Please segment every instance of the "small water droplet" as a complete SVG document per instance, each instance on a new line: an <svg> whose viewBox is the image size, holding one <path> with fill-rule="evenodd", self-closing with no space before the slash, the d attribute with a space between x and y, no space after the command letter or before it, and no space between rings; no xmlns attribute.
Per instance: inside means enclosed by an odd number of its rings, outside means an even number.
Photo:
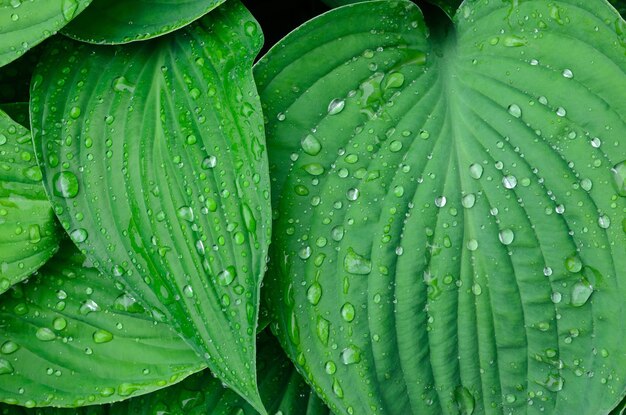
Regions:
<svg viewBox="0 0 626 415"><path fill-rule="evenodd" d="M234 266L229 266L219 273L217 276L218 283L223 286L227 286L231 284L234 280L237 274L236 270Z"/></svg>
<svg viewBox="0 0 626 415"><path fill-rule="evenodd" d="M472 251L476 251L478 247L478 241L474 239L469 239L466 245L468 250Z"/></svg>
<svg viewBox="0 0 626 415"><path fill-rule="evenodd" d="M445 207L447 203L447 198L444 196L440 196L435 199L435 206L439 208Z"/></svg>
<svg viewBox="0 0 626 415"><path fill-rule="evenodd" d="M185 285L183 288L183 295L188 298L193 298L194 294L193 287L189 285Z"/></svg>
<svg viewBox="0 0 626 415"><path fill-rule="evenodd" d="M99 329L94 332L92 336L93 340L96 344L100 344L107 343L113 340L113 334L103 329Z"/></svg>
<svg viewBox="0 0 626 415"><path fill-rule="evenodd" d="M341 308L340 312L343 319L347 322L351 322L354 320L355 316L355 310L354 306L350 303L345 303Z"/></svg>
<svg viewBox="0 0 626 415"><path fill-rule="evenodd" d="M574 76L573 72L569 69L564 69L562 73L562 74L565 78L572 79Z"/></svg>
<svg viewBox="0 0 626 415"><path fill-rule="evenodd" d="M503 185L506 189L514 189L517 185L517 178L512 175L508 175L503 177L502 181Z"/></svg>
<svg viewBox="0 0 626 415"><path fill-rule="evenodd" d="M593 287L588 282L584 281L579 281L572 286L571 298L571 302L572 306L576 307L580 307L587 303L593 292Z"/></svg>
<svg viewBox="0 0 626 415"><path fill-rule="evenodd" d="M372 264L370 260L358 254L351 248L349 248L344 259L344 270L349 273L357 275L367 275L371 272L372 268Z"/></svg>
<svg viewBox="0 0 626 415"><path fill-rule="evenodd" d="M310 134L303 138L301 142L301 146L304 152L312 156L315 156L321 152L322 146L320 142L317 138Z"/></svg>
<svg viewBox="0 0 626 415"><path fill-rule="evenodd" d="M560 376L557 374L550 374L547 379L544 385L549 391L554 392L558 392L562 390L563 389L564 379Z"/></svg>
<svg viewBox="0 0 626 415"><path fill-rule="evenodd" d="M70 117L74 119L78 119L80 117L81 113L81 109L78 107L75 106L71 108L69 112Z"/></svg>
<svg viewBox="0 0 626 415"><path fill-rule="evenodd" d="M348 190L346 194L347 199L351 201L355 201L358 199L360 191L356 188L352 188Z"/></svg>
<svg viewBox="0 0 626 415"><path fill-rule="evenodd" d="M0 347L0 351L1 353L6 355L11 354L15 352L19 349L19 345L12 341L8 340L3 343Z"/></svg>
<svg viewBox="0 0 626 415"><path fill-rule="evenodd" d="M507 47L519 47L523 46L527 44L527 40L526 38L515 35L510 35L503 37L502 42L503 40L503 45Z"/></svg>
<svg viewBox="0 0 626 415"><path fill-rule="evenodd" d="M475 179L480 179L482 176L484 171L483 166L477 163L473 163L469 168L470 174L470 176Z"/></svg>
<svg viewBox="0 0 626 415"><path fill-rule="evenodd" d="M516 104L511 104L508 108L508 113L517 118L520 118L522 114L522 111L520 107Z"/></svg>
<svg viewBox="0 0 626 415"><path fill-rule="evenodd" d="M82 228L78 228L80 229L73 230L70 234L71 239L76 243L81 243L87 240L88 238L88 231Z"/></svg>
<svg viewBox="0 0 626 415"><path fill-rule="evenodd" d="M398 72L393 72L395 73L392 73L387 77L386 88L398 88L402 87L405 81L405 78L403 74Z"/></svg>
<svg viewBox="0 0 626 415"><path fill-rule="evenodd" d="M66 198L72 198L76 197L79 191L79 187L78 180L75 174L69 171L58 172L54 177L53 182L54 185L53 192L55 196Z"/></svg>
<svg viewBox="0 0 626 415"><path fill-rule="evenodd" d="M513 230L509 229L502 229L499 234L499 238L500 242L504 245L509 245L514 241L515 235Z"/></svg>
<svg viewBox="0 0 626 415"><path fill-rule="evenodd" d="M328 108L328 114L331 115L336 115L342 112L345 107L345 100L341 99L334 99L329 103Z"/></svg>
<svg viewBox="0 0 626 415"><path fill-rule="evenodd" d="M36 338L42 341L51 341L55 339L56 339L56 335L52 330L48 328L42 327L43 328L39 328L36 332Z"/></svg>
<svg viewBox="0 0 626 415"><path fill-rule="evenodd" d="M359 363L361 360L361 349L354 345L351 345L346 348L342 350L340 357L343 364L348 365Z"/></svg>
<svg viewBox="0 0 626 415"><path fill-rule="evenodd" d="M574 255L567 258L566 258L565 262L565 266L568 271L574 273L580 272L582 270L582 266L583 266L582 262L578 256Z"/></svg>
<svg viewBox="0 0 626 415"><path fill-rule="evenodd" d="M6 375L10 374L14 372L14 369L10 362L5 359L0 358L0 375Z"/></svg>
<svg viewBox="0 0 626 415"><path fill-rule="evenodd" d="M82 315L87 315L93 312L97 312L100 311L100 307L95 301L91 299L86 299L88 300L83 301L80 306L79 311Z"/></svg>
<svg viewBox="0 0 626 415"><path fill-rule="evenodd" d="M194 214L193 209L187 206L183 206L178 209L177 214L178 217L188 222L193 222L195 217Z"/></svg>
<svg viewBox="0 0 626 415"><path fill-rule="evenodd" d="M565 117L567 113L565 109L562 107L558 107L556 111L557 116L561 117Z"/></svg>
<svg viewBox="0 0 626 415"><path fill-rule="evenodd" d="M71 21L74 17L78 8L79 5L77 0L63 0L62 7L62 12L63 16L66 21L67 22Z"/></svg>
<svg viewBox="0 0 626 415"><path fill-rule="evenodd" d="M307 298L309 302L313 305L317 305L319 302L322 296L322 289L321 285L317 282L313 282L307 291Z"/></svg>
<svg viewBox="0 0 626 415"><path fill-rule="evenodd" d="M611 223L611 222L610 218L606 215L600 215L598 219L598 226L604 229L608 229L610 227Z"/></svg>

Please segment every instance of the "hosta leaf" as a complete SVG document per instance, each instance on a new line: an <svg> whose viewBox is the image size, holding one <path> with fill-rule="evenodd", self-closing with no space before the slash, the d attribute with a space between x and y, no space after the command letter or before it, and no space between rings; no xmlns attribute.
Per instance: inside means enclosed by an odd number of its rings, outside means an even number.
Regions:
<svg viewBox="0 0 626 415"><path fill-rule="evenodd" d="M91 0L0 0L0 67L18 58L28 50L57 32L88 6Z"/></svg>
<svg viewBox="0 0 626 415"><path fill-rule="evenodd" d="M108 406L91 406L75 409L40 408L32 409L21 408L14 406L0 406L0 415L94 415L98 414L121 415L181 414L192 415L226 415L239 414L254 415L259 414L248 403L232 391L225 388L221 382L211 375L210 371L206 370L188 377L180 383L153 393ZM270 414L289 415L329 415L329 410L304 381L284 354L275 340L262 335L259 347L259 358L258 375L260 392Z"/></svg>
<svg viewBox="0 0 626 415"><path fill-rule="evenodd" d="M70 246L66 247L25 284L16 285L0 299L0 402L30 406L77 406L116 401L164 387L204 368L204 363L173 329L157 321L131 296L123 291L111 278L103 276Z"/></svg>
<svg viewBox="0 0 626 415"><path fill-rule="evenodd" d="M268 273L268 302L278 321L274 328L288 352L337 413L422 414L579 413L604 414L617 404L625 389L624 318L626 251L626 140L626 66L622 20L607 2L580 0L506 2L469 0L457 11L453 30L434 30L429 38L419 9L410 2L370 2L337 9L310 22L289 35L258 64L255 72L265 107L276 219L272 271Z"/></svg>
<svg viewBox="0 0 626 415"><path fill-rule="evenodd" d="M36 160L30 132L15 122L5 113L0 110L0 294L4 292L12 285L25 279L47 261L57 251L60 234L57 228L54 215L42 184L42 174Z"/></svg>
<svg viewBox="0 0 626 415"><path fill-rule="evenodd" d="M180 32L148 42L116 47L99 47L66 40L55 43L34 76L31 104L32 121L44 171L44 181L64 228L100 270L126 282L132 293L162 312L162 318L174 325L223 381L259 406L255 382L255 333L258 312L260 283L265 267L270 229L269 182L260 104L252 76L252 62L262 43L262 33L250 14L240 3L233 1Z"/></svg>
<svg viewBox="0 0 626 415"><path fill-rule="evenodd" d="M170 0L166 1L154 0L130 0L126 1L112 0L94 0L90 7L63 30L63 33L75 39L91 43L104 44L118 44L153 38L176 30L187 25L222 4L226 0Z"/></svg>

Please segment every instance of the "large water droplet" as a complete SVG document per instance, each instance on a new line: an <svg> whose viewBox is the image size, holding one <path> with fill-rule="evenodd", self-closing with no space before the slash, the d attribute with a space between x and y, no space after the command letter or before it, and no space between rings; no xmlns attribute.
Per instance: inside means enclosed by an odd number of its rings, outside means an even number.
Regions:
<svg viewBox="0 0 626 415"><path fill-rule="evenodd" d="M522 114L522 111L520 107L516 104L511 104L508 108L508 113L517 118L520 118Z"/></svg>
<svg viewBox="0 0 626 415"><path fill-rule="evenodd" d="M613 167L611 171L613 176L613 183L618 195L622 197L626 197L626 160L618 164Z"/></svg>
<svg viewBox="0 0 626 415"><path fill-rule="evenodd" d="M593 292L593 288L592 285L585 281L579 281L572 286L571 299L571 304L576 307L580 307L587 303Z"/></svg>
<svg viewBox="0 0 626 415"><path fill-rule="evenodd" d="M77 0L63 0L62 7L62 14L67 23L68 22L71 21L74 17L78 8L79 5Z"/></svg>
<svg viewBox="0 0 626 415"><path fill-rule="evenodd" d="M444 196L440 196L435 199L435 206L439 208L440 208L444 207L447 203L447 198Z"/></svg>
<svg viewBox="0 0 626 415"><path fill-rule="evenodd" d="M234 280L236 276L236 270L234 266L229 266L226 268L217 275L217 279L219 284L223 286L227 286L231 284Z"/></svg>
<svg viewBox="0 0 626 415"><path fill-rule="evenodd" d="M312 135L308 134L305 138L303 138L301 142L301 146L304 152L309 155L314 156L320 153L322 146L319 140Z"/></svg>
<svg viewBox="0 0 626 415"><path fill-rule="evenodd" d="M469 169L470 173L470 176L475 179L479 179L482 177L484 170L483 166L477 163L473 163L475 164L470 165Z"/></svg>
<svg viewBox="0 0 626 415"><path fill-rule="evenodd" d="M462 205L467 209L468 209L472 208L475 204L476 198L474 194L471 193L466 195L462 197Z"/></svg>
<svg viewBox="0 0 626 415"><path fill-rule="evenodd" d="M548 390L554 392L558 392L562 390L563 388L564 380L560 375L556 374L550 374L547 379L544 385Z"/></svg>
<svg viewBox="0 0 626 415"><path fill-rule="evenodd" d="M313 282L307 291L307 298L309 302L313 305L317 305L319 302L321 298L322 294L322 289L321 285L317 282Z"/></svg>
<svg viewBox="0 0 626 415"><path fill-rule="evenodd" d="M370 260L361 255L357 254L352 248L349 248L344 259L344 270L349 273L359 275L367 275L371 272L372 268L372 264Z"/></svg>
<svg viewBox="0 0 626 415"><path fill-rule="evenodd" d="M94 342L97 344L107 343L113 340L113 334L103 329L98 329L93 333L92 337Z"/></svg>
<svg viewBox="0 0 626 415"><path fill-rule="evenodd" d="M460 415L473 415L475 408L475 400L471 392L466 388L462 386L458 386L454 392L454 399L460 412Z"/></svg>
<svg viewBox="0 0 626 415"><path fill-rule="evenodd" d="M55 339L56 339L56 335L52 330L48 328L42 327L43 328L39 328L36 332L36 338L42 341L51 341Z"/></svg>
<svg viewBox="0 0 626 415"><path fill-rule="evenodd" d="M578 256L574 255L567 258L566 258L565 262L565 266L568 271L574 273L581 271L583 265L582 262Z"/></svg>
<svg viewBox="0 0 626 415"><path fill-rule="evenodd" d="M71 239L76 243L81 243L87 240L88 238L88 234L87 230L83 229L82 227L71 232L70 235Z"/></svg>
<svg viewBox="0 0 626 415"><path fill-rule="evenodd" d="M78 180L75 174L69 171L58 172L54 177L53 182L53 192L55 196L67 198L72 198L76 197L79 191L79 187Z"/></svg>
<svg viewBox="0 0 626 415"><path fill-rule="evenodd" d="M19 345L12 341L9 340L5 342L0 347L0 352L7 355L13 353L19 349Z"/></svg>
<svg viewBox="0 0 626 415"><path fill-rule="evenodd" d="M515 235L513 230L509 229L502 229L499 234L499 238L500 242L504 245L509 245L514 241Z"/></svg>
<svg viewBox="0 0 626 415"><path fill-rule="evenodd" d="M517 179L515 176L511 175L506 175L508 176L503 177L502 181L503 185L506 189L514 189L517 185Z"/></svg>
<svg viewBox="0 0 626 415"><path fill-rule="evenodd" d="M178 217L188 222L193 222L195 217L194 214L193 209L187 206L183 206L178 209L177 214Z"/></svg>
<svg viewBox="0 0 626 415"><path fill-rule="evenodd" d="M340 357L343 364L348 365L359 363L361 360L361 349L354 345L351 345L346 348L342 350Z"/></svg>
<svg viewBox="0 0 626 415"><path fill-rule="evenodd" d="M10 374L14 372L14 369L10 362L5 359L0 358L0 375L6 375Z"/></svg>
<svg viewBox="0 0 626 415"><path fill-rule="evenodd" d="M93 312L97 312L100 311L100 307L95 301L91 299L86 299L88 300L83 301L80 306L79 311L82 315L87 315Z"/></svg>
<svg viewBox="0 0 626 415"><path fill-rule="evenodd" d="M341 99L334 99L329 103L328 108L328 114L331 115L335 115L341 113L345 107L345 100Z"/></svg>
<svg viewBox="0 0 626 415"><path fill-rule="evenodd" d="M350 322L354 320L356 312L354 306L350 303L349 302L344 304L341 308L340 312L342 316L342 317L345 321Z"/></svg>

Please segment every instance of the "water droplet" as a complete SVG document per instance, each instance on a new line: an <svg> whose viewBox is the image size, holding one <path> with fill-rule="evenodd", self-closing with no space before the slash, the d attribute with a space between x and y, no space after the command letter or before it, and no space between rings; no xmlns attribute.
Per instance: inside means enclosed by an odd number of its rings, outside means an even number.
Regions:
<svg viewBox="0 0 626 415"><path fill-rule="evenodd" d="M216 157L211 155L205 158L202 163L202 168L206 170L210 169L215 168L217 163L217 159Z"/></svg>
<svg viewBox="0 0 626 415"><path fill-rule="evenodd" d="M71 232L70 235L71 239L76 243L81 243L87 240L88 238L88 234L87 230L83 229L82 227Z"/></svg>
<svg viewBox="0 0 626 415"><path fill-rule="evenodd" d="M608 229L610 227L611 223L611 222L610 218L606 215L600 215L598 219L598 226L604 229Z"/></svg>
<svg viewBox="0 0 626 415"><path fill-rule="evenodd" d="M567 258L566 258L565 262L565 266L568 271L574 273L580 272L583 266L582 262L578 256L574 255Z"/></svg>
<svg viewBox="0 0 626 415"><path fill-rule="evenodd" d="M231 284L234 280L237 274L236 270L234 266L229 266L218 274L217 277L218 283L223 286L227 286Z"/></svg>
<svg viewBox="0 0 626 415"><path fill-rule="evenodd" d="M454 399L460 412L460 415L473 415L475 408L475 400L471 392L467 388L462 386L458 386L454 392Z"/></svg>
<svg viewBox="0 0 626 415"><path fill-rule="evenodd" d="M504 245L509 245L514 241L515 235L513 231L514 230L508 229L502 229L499 234L499 238L500 242Z"/></svg>
<svg viewBox="0 0 626 415"><path fill-rule="evenodd" d="M322 344L327 345L329 337L330 331L330 322L322 317L318 315L316 327L316 332L318 337Z"/></svg>
<svg viewBox="0 0 626 415"><path fill-rule="evenodd" d="M87 315L93 312L98 312L100 311L100 307L95 301L91 299L86 299L88 300L83 301L80 306L79 311L82 315Z"/></svg>
<svg viewBox="0 0 626 415"><path fill-rule="evenodd" d="M351 201L355 201L358 199L360 191L356 188L352 188L348 190L346 194L347 199Z"/></svg>
<svg viewBox="0 0 626 415"><path fill-rule="evenodd" d="M561 302L562 298L562 294L559 292L553 292L551 295L551 301L555 304L557 304Z"/></svg>
<svg viewBox="0 0 626 415"><path fill-rule="evenodd" d="M307 298L309 302L313 305L317 305L319 302L322 296L322 289L321 285L317 282L313 282L307 291Z"/></svg>
<svg viewBox="0 0 626 415"><path fill-rule="evenodd" d="M81 109L78 107L75 106L71 108L69 112L70 117L74 119L78 119L80 117L81 113Z"/></svg>
<svg viewBox="0 0 626 415"><path fill-rule="evenodd" d="M98 329L93 333L92 337L94 342L97 344L107 343L113 340L113 334L103 329Z"/></svg>
<svg viewBox="0 0 626 415"><path fill-rule="evenodd" d="M508 108L508 113L517 118L520 118L522 114L522 111L520 107L516 104L511 104Z"/></svg>
<svg viewBox="0 0 626 415"><path fill-rule="evenodd" d="M53 179L54 185L53 192L55 196L67 198L72 198L76 197L79 191L79 187L78 180L75 174L69 171L64 171L56 174Z"/></svg>
<svg viewBox="0 0 626 415"><path fill-rule="evenodd" d="M613 184L619 196L626 197L626 160L618 164L613 167L611 171L613 176Z"/></svg>
<svg viewBox="0 0 626 415"><path fill-rule="evenodd" d="M304 152L312 156L315 156L321 152L322 146L319 140L310 134L303 138L301 142L301 146Z"/></svg>
<svg viewBox="0 0 626 415"><path fill-rule="evenodd" d="M516 396L512 394L506 394L505 397L505 401L510 404L514 403L516 400Z"/></svg>
<svg viewBox="0 0 626 415"><path fill-rule="evenodd" d="M303 168L306 172L313 176L318 176L323 174L325 170L323 166L319 163L309 163L311 164L304 165Z"/></svg>
<svg viewBox="0 0 626 415"><path fill-rule="evenodd" d="M340 312L343 319L348 322L352 322L354 320L355 316L355 310L354 306L350 303L345 303L341 308Z"/></svg>
<svg viewBox="0 0 626 415"><path fill-rule="evenodd" d="M439 209L440 208L444 207L447 203L447 198L444 196L440 196L435 199L435 207L436 205Z"/></svg>
<svg viewBox="0 0 626 415"><path fill-rule="evenodd" d="M335 373L336 371L336 365L334 362L330 361L327 361L325 365L325 370L327 374L331 375Z"/></svg>
<svg viewBox="0 0 626 415"><path fill-rule="evenodd" d="M372 264L370 260L358 254L351 248L349 248L344 259L344 270L349 273L357 275L369 275L372 269Z"/></svg>
<svg viewBox="0 0 626 415"><path fill-rule="evenodd" d="M543 272L544 276L548 277L552 275L553 273L553 271L551 267L546 267L548 266L544 267Z"/></svg>
<svg viewBox="0 0 626 415"><path fill-rule="evenodd" d="M515 35L510 35L503 37L503 45L507 47L519 47L523 46L527 44L527 40L526 38Z"/></svg>
<svg viewBox="0 0 626 415"><path fill-rule="evenodd" d="M476 283L474 283L472 287L472 293L477 296L481 295L482 293L482 288L480 284Z"/></svg>
<svg viewBox="0 0 626 415"><path fill-rule="evenodd" d="M466 245L468 250L472 251L476 251L478 247L478 241L474 239L470 239L467 243Z"/></svg>
<svg viewBox="0 0 626 415"><path fill-rule="evenodd" d="M557 374L550 374L547 379L544 385L549 391L554 392L558 392L562 390L563 388L564 381L562 377Z"/></svg>
<svg viewBox="0 0 626 415"><path fill-rule="evenodd" d="M576 307L580 307L587 303L593 292L593 287L588 282L584 281L579 281L572 286L571 298L571 302L572 306Z"/></svg>
<svg viewBox="0 0 626 415"><path fill-rule="evenodd" d="M403 74L398 72L394 72L394 73L389 74L388 78L387 76L386 88L401 88L405 81L405 78Z"/></svg>
<svg viewBox="0 0 626 415"><path fill-rule="evenodd" d="M562 74L565 78L572 79L574 76L573 72L569 69L564 69L562 73Z"/></svg>
<svg viewBox="0 0 626 415"><path fill-rule="evenodd" d="M51 341L55 339L56 339L56 335L52 330L48 328L42 327L43 328L39 328L36 332L36 336L39 340L44 341Z"/></svg>
<svg viewBox="0 0 626 415"><path fill-rule="evenodd" d="M329 103L328 108L328 114L331 115L335 115L341 113L345 107L345 100L339 99L334 99Z"/></svg>
<svg viewBox="0 0 626 415"><path fill-rule="evenodd" d="M117 92L127 92L134 93L135 89L135 86L130 83L124 76L116 77L113 81L113 89Z"/></svg>
<svg viewBox="0 0 626 415"><path fill-rule="evenodd" d="M462 204L464 208L468 209L472 208L475 204L476 200L476 198L474 194L471 193L464 196L463 196L462 200Z"/></svg>
<svg viewBox="0 0 626 415"><path fill-rule="evenodd" d="M477 163L473 163L469 168L470 174L470 176L475 179L480 179L482 176L484 171L483 166Z"/></svg>
<svg viewBox="0 0 626 415"><path fill-rule="evenodd" d="M187 206L183 206L178 209L177 214L178 217L188 222L193 222L195 217L194 214L193 209Z"/></svg>
<svg viewBox="0 0 626 415"><path fill-rule="evenodd" d="M5 359L0 358L0 375L5 375L10 374L14 372L14 369L10 362Z"/></svg>
<svg viewBox="0 0 626 415"><path fill-rule="evenodd" d="M562 107L558 107L556 111L557 116L561 117L565 117L567 113L565 109Z"/></svg>
<svg viewBox="0 0 626 415"><path fill-rule="evenodd" d="M512 175L508 175L503 177L502 181L503 185L506 189L514 189L517 185L517 178Z"/></svg>
<svg viewBox="0 0 626 415"><path fill-rule="evenodd" d="M62 14L67 23L68 22L71 21L74 17L78 8L79 5L77 0L63 0L62 7Z"/></svg>
<svg viewBox="0 0 626 415"><path fill-rule="evenodd" d="M361 360L361 349L354 345L351 345L346 348L342 350L340 357L341 360L344 365L349 365L359 363Z"/></svg>
<svg viewBox="0 0 626 415"><path fill-rule="evenodd" d="M67 326L67 320L61 317L57 317L59 318L55 318L53 322L53 328L58 331L64 330Z"/></svg>
<svg viewBox="0 0 626 415"><path fill-rule="evenodd" d="M19 345L12 341L9 340L5 342L0 347L0 351L1 353L6 355L11 354L15 352L19 349Z"/></svg>

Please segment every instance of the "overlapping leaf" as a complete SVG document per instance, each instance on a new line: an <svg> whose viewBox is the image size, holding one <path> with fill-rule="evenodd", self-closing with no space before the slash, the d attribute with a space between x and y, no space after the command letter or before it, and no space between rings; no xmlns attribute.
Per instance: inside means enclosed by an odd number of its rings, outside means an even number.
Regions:
<svg viewBox="0 0 626 415"><path fill-rule="evenodd" d="M18 58L28 50L55 33L68 23L88 6L91 0L0 0L0 67Z"/></svg>
<svg viewBox="0 0 626 415"><path fill-rule="evenodd" d="M626 140L626 69L623 21L605 1L562 0L547 2L466 1L456 14L454 28L433 31L430 38L418 8L410 2L370 2L336 9L299 28L280 43L257 65L256 74L266 112L276 223L267 294L282 344L336 413L351 414L532 414L607 413L625 393L624 300L626 293Z"/></svg>
<svg viewBox="0 0 626 415"><path fill-rule="evenodd" d="M57 251L60 234L57 228L53 211L44 190L41 171L37 164L32 143L30 132L15 122L5 113L0 110L0 294L4 292L12 285L25 279L42 265Z"/></svg>
<svg viewBox="0 0 626 415"><path fill-rule="evenodd" d="M130 0L126 1L112 0L94 0L90 7L63 30L63 33L75 39L91 43L104 44L118 44L153 38L171 32L187 25L222 4L226 0L171 0L167 1L151 0Z"/></svg>
<svg viewBox="0 0 626 415"><path fill-rule="evenodd" d="M255 381L255 334L258 312L260 283L265 267L270 229L269 183L260 105L252 75L252 62L262 43L262 34L253 18L242 5L234 0L184 30L152 41L111 48L88 45L66 40L55 43L34 76L31 103L32 121L45 183L65 230L101 271L125 282L133 294L162 312L162 319L173 325L222 380L260 408Z"/></svg>
<svg viewBox="0 0 626 415"><path fill-rule="evenodd" d="M75 409L39 408L35 409L19 408L15 406L0 406L0 415L94 415L98 414L119 415L150 415L154 414L219 415L243 414L252 415L259 414L249 404L235 393L227 388L207 370L188 377L180 383L157 392L108 406L91 406ZM294 415L329 415L329 410L323 403L310 389L280 349L276 341L262 335L259 348L259 362L258 373L260 392L269 412L273 414Z"/></svg>
<svg viewBox="0 0 626 415"><path fill-rule="evenodd" d="M65 245L60 253L25 284L16 285L0 299L0 402L30 406L57 406L70 407L118 401L136 395L162 388L206 367L203 361L172 328L155 320L151 313L125 292L111 278L103 276L69 245Z"/></svg>

